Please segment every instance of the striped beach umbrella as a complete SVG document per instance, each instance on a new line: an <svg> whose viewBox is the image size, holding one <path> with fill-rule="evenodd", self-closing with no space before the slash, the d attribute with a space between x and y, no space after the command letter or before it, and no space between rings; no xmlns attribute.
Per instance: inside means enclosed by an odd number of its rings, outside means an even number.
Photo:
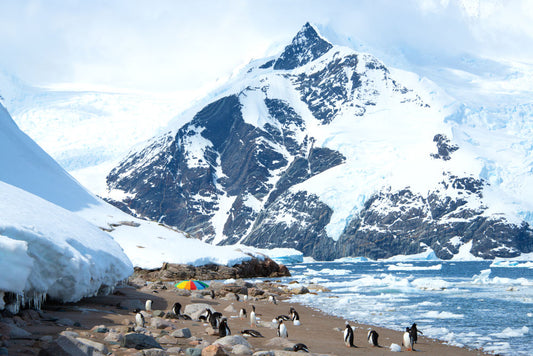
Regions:
<svg viewBox="0 0 533 356"><path fill-rule="evenodd" d="M208 286L207 284L201 281L197 280L185 280L176 284L175 287L179 289L196 290L201 290L207 288Z"/></svg>

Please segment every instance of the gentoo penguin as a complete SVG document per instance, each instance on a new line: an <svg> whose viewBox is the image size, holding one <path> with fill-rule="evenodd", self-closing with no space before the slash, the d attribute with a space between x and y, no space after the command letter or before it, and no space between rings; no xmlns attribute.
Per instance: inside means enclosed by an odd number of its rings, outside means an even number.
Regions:
<svg viewBox="0 0 533 356"><path fill-rule="evenodd" d="M268 298L268 300L270 303L277 304L277 300L276 300L275 296L271 295Z"/></svg>
<svg viewBox="0 0 533 356"><path fill-rule="evenodd" d="M243 301L246 303L248 300L248 295L244 295Z"/></svg>
<svg viewBox="0 0 533 356"><path fill-rule="evenodd" d="M344 331L344 342L347 347L355 347L354 342L354 335L352 327L351 327L348 322Z"/></svg>
<svg viewBox="0 0 533 356"><path fill-rule="evenodd" d="M379 346L378 341L379 334L374 330L370 330L367 335L368 342L373 346Z"/></svg>
<svg viewBox="0 0 533 356"><path fill-rule="evenodd" d="M413 323L410 329L411 336L413 340L413 344L416 344L418 339L418 333L423 334L420 330L417 329L417 327L416 323Z"/></svg>
<svg viewBox="0 0 533 356"><path fill-rule="evenodd" d="M305 344L301 343L298 343L293 346L293 350L294 352L303 351L309 353L309 349L308 348Z"/></svg>
<svg viewBox="0 0 533 356"><path fill-rule="evenodd" d="M227 318L223 317L220 322L219 329L219 336L222 337L228 336L231 335L231 331L228 326L227 323Z"/></svg>
<svg viewBox="0 0 533 356"><path fill-rule="evenodd" d="M216 312L214 314L210 309L206 309L207 311L207 322L211 324L212 328L216 330L219 328L220 321L219 316L221 316L221 314Z"/></svg>
<svg viewBox="0 0 533 356"><path fill-rule="evenodd" d="M411 329L408 327L406 327L406 330L403 335L403 339L402 343L404 347L405 347L407 351L414 351L413 344L413 340L411 334Z"/></svg>
<svg viewBox="0 0 533 356"><path fill-rule="evenodd" d="M286 315L280 315L276 317L276 320L281 319L285 321L291 320L291 317L290 317Z"/></svg>
<svg viewBox="0 0 533 356"><path fill-rule="evenodd" d="M257 320L255 311L255 307L256 306L252 305L252 312L250 314L250 324L252 327L257 326Z"/></svg>
<svg viewBox="0 0 533 356"><path fill-rule="evenodd" d="M284 323L283 324L283 320L280 319L278 324L277 331L277 336L280 337L284 338L288 338L288 334L287 329Z"/></svg>
<svg viewBox="0 0 533 356"><path fill-rule="evenodd" d="M236 293L234 293L234 294L236 301L240 301L240 296Z"/></svg>
<svg viewBox="0 0 533 356"><path fill-rule="evenodd" d="M171 312L176 315L178 319L189 320L191 320L191 317L187 315L183 314L181 314L181 305L179 302L175 302L173 306Z"/></svg>
<svg viewBox="0 0 533 356"><path fill-rule="evenodd" d="M295 311L297 310L293 310L292 318L293 324L293 325L297 326L301 325L299 317L299 314Z"/></svg>
<svg viewBox="0 0 533 356"><path fill-rule="evenodd" d="M249 329L245 329L247 330L242 330L241 333L244 337L264 337L261 333L255 330Z"/></svg>
<svg viewBox="0 0 533 356"><path fill-rule="evenodd" d="M215 294L214 290L210 290L210 293L211 299L215 299Z"/></svg>
<svg viewBox="0 0 533 356"><path fill-rule="evenodd" d="M138 312L135 317L136 325L143 328L145 327L145 320L143 315L141 314L143 313Z"/></svg>
<svg viewBox="0 0 533 356"><path fill-rule="evenodd" d="M245 308L241 308L239 312L239 317L242 321L243 320L247 317L247 312Z"/></svg>
<svg viewBox="0 0 533 356"><path fill-rule="evenodd" d="M146 300L145 305L145 310L148 311L152 311L152 300Z"/></svg>

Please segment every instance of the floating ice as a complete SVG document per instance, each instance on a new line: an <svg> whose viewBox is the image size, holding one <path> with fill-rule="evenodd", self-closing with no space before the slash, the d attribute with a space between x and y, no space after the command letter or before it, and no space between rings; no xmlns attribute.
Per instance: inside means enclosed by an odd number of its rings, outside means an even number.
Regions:
<svg viewBox="0 0 533 356"><path fill-rule="evenodd" d="M442 268L442 264L440 264L429 266L414 266L411 264L401 263L397 263L399 264L389 266L387 270L394 271L399 271L403 270L407 271L409 270L413 271L422 270L441 270Z"/></svg>
<svg viewBox="0 0 533 356"><path fill-rule="evenodd" d="M492 333L491 335L495 336L496 337L504 338L521 337L529 333L529 329L527 326L523 326L523 327L515 329L508 327L504 329L501 333Z"/></svg>
<svg viewBox="0 0 533 356"><path fill-rule="evenodd" d="M435 311L429 311L425 313L420 316L424 318L435 319L460 319L464 318L464 314L455 314L450 312L442 311L441 312Z"/></svg>

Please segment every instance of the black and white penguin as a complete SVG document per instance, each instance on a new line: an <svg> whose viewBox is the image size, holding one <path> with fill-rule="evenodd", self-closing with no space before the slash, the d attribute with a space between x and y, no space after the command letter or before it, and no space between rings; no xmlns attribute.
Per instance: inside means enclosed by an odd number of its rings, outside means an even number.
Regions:
<svg viewBox="0 0 533 356"><path fill-rule="evenodd" d="M291 317L290 317L286 315L280 315L276 317L277 320L281 319L285 321L291 320Z"/></svg>
<svg viewBox="0 0 533 356"><path fill-rule="evenodd" d="M301 351L303 351L309 353L309 349L308 348L305 344L301 343L298 343L294 345L292 351L296 352Z"/></svg>
<svg viewBox="0 0 533 356"><path fill-rule="evenodd" d="M245 329L247 330L242 330L241 333L244 337L264 337L261 333L255 330L249 329Z"/></svg>
<svg viewBox="0 0 533 356"><path fill-rule="evenodd" d="M143 328L145 327L145 319L142 313L138 312L135 317L136 325Z"/></svg>
<svg viewBox="0 0 533 356"><path fill-rule="evenodd" d="M145 310L150 312L151 310L152 312L152 302L153 304L152 300L146 300L145 305Z"/></svg>
<svg viewBox="0 0 533 356"><path fill-rule="evenodd" d="M188 320L192 320L191 317L185 314L181 314L181 305L179 302L175 302L171 310L174 315L179 319Z"/></svg>
<svg viewBox="0 0 533 356"><path fill-rule="evenodd" d="M207 322L211 324L212 328L216 330L219 328L220 322L220 318L222 315L222 314L217 312L213 313L210 309L207 309Z"/></svg>
<svg viewBox="0 0 533 356"><path fill-rule="evenodd" d="M227 323L227 318L223 317L220 322L219 327L219 336L222 337L228 336L231 335L231 331L228 326Z"/></svg>
<svg viewBox="0 0 533 356"><path fill-rule="evenodd" d="M278 321L277 332L277 336L283 338L288 338L288 332L286 327L284 323L283 324L283 320L279 319Z"/></svg>
<svg viewBox="0 0 533 356"><path fill-rule="evenodd" d="M268 300L269 302L277 305L277 301L274 295L270 295L268 298Z"/></svg>
<svg viewBox="0 0 533 356"><path fill-rule="evenodd" d="M242 321L243 320L247 317L247 312L245 308L241 308L239 312L239 317Z"/></svg>
<svg viewBox="0 0 533 356"><path fill-rule="evenodd" d="M379 347L378 340L379 334L374 330L370 330L367 335L368 342L373 346Z"/></svg>
<svg viewBox="0 0 533 356"><path fill-rule="evenodd" d="M211 299L215 299L215 294L214 290L211 289L210 292Z"/></svg>
<svg viewBox="0 0 533 356"><path fill-rule="evenodd" d="M299 314L295 311L297 310L293 310L292 317L293 325L297 326L301 325L299 317Z"/></svg>
<svg viewBox="0 0 533 356"><path fill-rule="evenodd" d="M418 333L423 334L421 331L417 329L417 324L415 323L413 323L410 329L411 337L413 340L413 344L416 344L418 339Z"/></svg>
<svg viewBox="0 0 533 356"><path fill-rule="evenodd" d="M414 346L413 348L414 343L413 339L411 335L411 329L408 327L406 327L406 330L403 335L403 339L402 343L404 347L405 347L407 351L414 351Z"/></svg>
<svg viewBox="0 0 533 356"><path fill-rule="evenodd" d="M354 342L354 335L352 327L351 327L348 322L344 331L344 342L347 347L355 347Z"/></svg>
<svg viewBox="0 0 533 356"><path fill-rule="evenodd" d="M255 307L256 306L252 305L252 312L250 314L250 325L253 327L257 326L257 320L256 316Z"/></svg>

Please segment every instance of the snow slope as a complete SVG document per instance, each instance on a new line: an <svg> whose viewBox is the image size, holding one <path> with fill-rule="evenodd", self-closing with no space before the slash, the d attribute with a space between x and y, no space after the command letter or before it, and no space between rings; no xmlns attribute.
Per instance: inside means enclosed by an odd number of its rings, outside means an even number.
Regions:
<svg viewBox="0 0 533 356"><path fill-rule="evenodd" d="M34 195L6 183L0 181L0 268L3 272L3 276L0 280L0 291L14 293L20 297L14 300L12 308L16 311L18 304L33 303L37 308L46 295L54 299L65 302L74 302L84 297L97 294L101 290L109 290L122 280L126 279L133 271L131 263L120 247L108 234L71 212Z"/></svg>

